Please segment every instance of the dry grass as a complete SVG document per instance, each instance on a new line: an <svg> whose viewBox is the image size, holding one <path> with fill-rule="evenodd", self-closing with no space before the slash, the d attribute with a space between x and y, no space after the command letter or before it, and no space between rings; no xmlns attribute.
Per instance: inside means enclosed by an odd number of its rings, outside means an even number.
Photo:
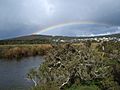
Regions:
<svg viewBox="0 0 120 90"><path fill-rule="evenodd" d="M42 55L44 55L53 47L49 44L38 44L34 45L0 45L0 52L1 50L0 54L1 56L0 57L3 58L11 59L15 58L19 58L31 56Z"/></svg>

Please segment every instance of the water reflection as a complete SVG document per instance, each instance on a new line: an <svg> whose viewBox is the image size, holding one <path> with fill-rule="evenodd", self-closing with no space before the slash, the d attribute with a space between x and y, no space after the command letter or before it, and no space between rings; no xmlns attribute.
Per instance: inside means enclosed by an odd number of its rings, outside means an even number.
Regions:
<svg viewBox="0 0 120 90"><path fill-rule="evenodd" d="M26 75L28 71L32 68L39 67L40 63L44 62L43 61L43 58L38 56L37 57L33 57L25 58L19 61L19 62L15 60L8 61L6 60L0 60L0 90L25 90L27 89L32 85L34 84L30 81L26 79Z"/></svg>

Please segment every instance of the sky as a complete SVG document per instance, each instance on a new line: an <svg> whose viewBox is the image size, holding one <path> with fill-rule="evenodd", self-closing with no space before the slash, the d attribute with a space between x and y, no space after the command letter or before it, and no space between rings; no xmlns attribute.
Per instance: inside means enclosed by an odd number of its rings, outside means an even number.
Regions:
<svg viewBox="0 0 120 90"><path fill-rule="evenodd" d="M38 34L41 33L39 34L45 35L60 36L67 36L71 37L69 36L76 37L87 37L96 36L107 35L120 33L120 27L118 26L114 26L103 24L95 23L83 24L75 23L71 23L73 24L62 25L46 29L43 30L38 32Z"/></svg>
<svg viewBox="0 0 120 90"><path fill-rule="evenodd" d="M120 17L119 19L120 13L120 0L0 0L0 39L8 38L13 37L32 34L36 32L44 31L46 28L53 27L60 24L74 22L81 22L86 21L93 22L102 23L106 24L111 25L111 28L117 27L115 26L120 26ZM63 33L67 31L64 28ZM96 32L98 32L101 30L97 29ZM86 26L87 28L92 26L88 25L88 27ZM70 31L73 32L73 29ZM103 28L105 27L104 25Z"/></svg>

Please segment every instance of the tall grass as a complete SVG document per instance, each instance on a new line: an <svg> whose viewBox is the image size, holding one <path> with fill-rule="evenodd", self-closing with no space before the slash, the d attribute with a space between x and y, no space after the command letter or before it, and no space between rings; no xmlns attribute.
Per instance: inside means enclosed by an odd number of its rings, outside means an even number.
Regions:
<svg viewBox="0 0 120 90"><path fill-rule="evenodd" d="M2 45L4 46L0 46L0 52L1 50L0 54L0 58L12 59L16 58L14 59L18 59L24 57L32 56L41 55L41 56L46 55L46 54L52 47L52 46L48 44L45 44L41 45L22 45L21 47L21 45L7 46Z"/></svg>

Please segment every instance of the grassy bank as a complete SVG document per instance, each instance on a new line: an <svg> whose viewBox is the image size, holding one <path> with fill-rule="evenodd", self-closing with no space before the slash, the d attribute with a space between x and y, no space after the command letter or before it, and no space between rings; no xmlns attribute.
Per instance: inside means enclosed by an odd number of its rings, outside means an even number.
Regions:
<svg viewBox="0 0 120 90"><path fill-rule="evenodd" d="M36 45L32 44L26 45L22 44L24 45L0 45L0 58L11 59L19 59L23 57L34 56L39 55L44 56L42 55L46 55L46 53L53 47L49 44L34 44Z"/></svg>

